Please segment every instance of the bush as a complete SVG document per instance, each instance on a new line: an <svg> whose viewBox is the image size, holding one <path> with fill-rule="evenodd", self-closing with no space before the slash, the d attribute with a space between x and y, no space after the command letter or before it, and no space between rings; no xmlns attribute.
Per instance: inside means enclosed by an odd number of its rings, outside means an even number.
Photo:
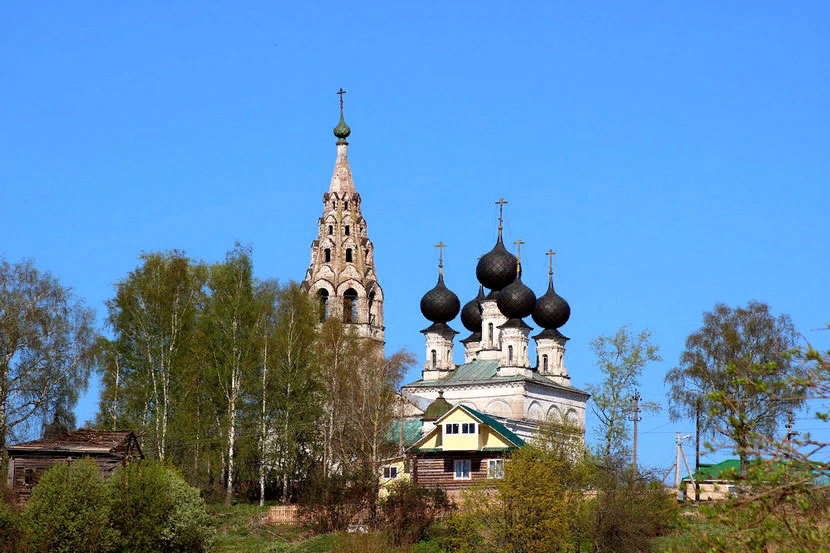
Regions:
<svg viewBox="0 0 830 553"><path fill-rule="evenodd" d="M373 470L369 469L342 474L325 475L319 474L311 477L300 498L299 516L313 526L320 533L339 531L345 531L348 525L356 518L366 512L372 515L376 504L379 486L377 477Z"/></svg>
<svg viewBox="0 0 830 553"><path fill-rule="evenodd" d="M0 501L0 553L13 553L22 550L23 531L23 527L19 513L10 505L4 501Z"/></svg>
<svg viewBox="0 0 830 553"><path fill-rule="evenodd" d="M393 483L389 489L389 494L383 504L384 519L387 523L391 540L395 545L406 544L413 544L424 538L429 527L436 519L451 511L453 505L449 502L446 492L437 488L429 489L420 487L408 480L400 480Z"/></svg>
<svg viewBox="0 0 830 553"><path fill-rule="evenodd" d="M209 550L214 538L214 532L210 525L210 518L205 509L205 505L197 490L191 487L172 469L157 462L143 461L119 468L109 483L113 500L114 524L121 536L119 550L127 553L164 552L197 552Z"/></svg>
<svg viewBox="0 0 830 553"><path fill-rule="evenodd" d="M57 553L106 552L114 550L118 534L110 524L111 502L107 487L95 462L88 458L68 465L60 463L44 473L27 504L24 513L24 522L27 528L28 551L46 551Z"/></svg>

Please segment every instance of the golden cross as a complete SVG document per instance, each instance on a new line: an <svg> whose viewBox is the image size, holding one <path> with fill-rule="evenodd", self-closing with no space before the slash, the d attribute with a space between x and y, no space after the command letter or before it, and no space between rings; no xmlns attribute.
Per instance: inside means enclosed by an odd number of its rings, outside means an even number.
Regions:
<svg viewBox="0 0 830 553"><path fill-rule="evenodd" d="M439 269L441 273L442 275L443 273L443 248L447 247L448 246L441 241L438 241L440 242L434 246L438 248L439 248Z"/></svg>
<svg viewBox="0 0 830 553"><path fill-rule="evenodd" d="M340 95L340 105L341 117L343 114L344 105L343 102L343 95L347 92L341 87L337 93L336 94Z"/></svg>
<svg viewBox="0 0 830 553"><path fill-rule="evenodd" d="M499 207L500 211L499 212L499 225L498 229L500 232L503 228L503 206L509 203L502 197L498 200L500 201L495 202Z"/></svg>
<svg viewBox="0 0 830 553"><path fill-rule="evenodd" d="M549 275L553 274L552 268L552 264L553 256L556 255L556 251L555 253L552 249L548 249L550 250L545 254L549 256Z"/></svg>
<svg viewBox="0 0 830 553"><path fill-rule="evenodd" d="M521 245L525 243L523 240L519 239L514 242L517 246L517 261L520 261L520 257L521 255L520 251L521 249Z"/></svg>

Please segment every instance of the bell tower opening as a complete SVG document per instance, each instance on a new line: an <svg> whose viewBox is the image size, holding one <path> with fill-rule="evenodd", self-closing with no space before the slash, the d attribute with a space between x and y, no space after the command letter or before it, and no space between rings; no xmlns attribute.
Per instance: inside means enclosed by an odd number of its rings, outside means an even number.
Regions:
<svg viewBox="0 0 830 553"><path fill-rule="evenodd" d="M358 322L357 305L357 293L354 289L350 288L344 293L343 299L344 305L343 313L344 315L344 323L354 323Z"/></svg>

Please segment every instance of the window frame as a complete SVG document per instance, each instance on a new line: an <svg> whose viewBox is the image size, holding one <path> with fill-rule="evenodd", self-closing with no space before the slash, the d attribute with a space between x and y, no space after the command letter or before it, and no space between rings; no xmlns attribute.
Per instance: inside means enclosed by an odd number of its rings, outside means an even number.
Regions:
<svg viewBox="0 0 830 553"><path fill-rule="evenodd" d="M453 480L471 480L472 470L472 466L471 459L455 459L453 466ZM464 469L466 466L466 478L464 475L465 471ZM459 472L459 465L462 468ZM461 476L458 476L460 472Z"/></svg>
<svg viewBox="0 0 830 553"><path fill-rule="evenodd" d="M477 427L476 423L473 422L469 423L461 423L461 433L468 435L473 435L477 434Z"/></svg>
<svg viewBox="0 0 830 553"><path fill-rule="evenodd" d="M498 458L496 459L487 459L487 479L504 479L504 458Z"/></svg>
<svg viewBox="0 0 830 553"><path fill-rule="evenodd" d="M392 480L397 478L397 468L399 467L393 466L383 466L383 480Z"/></svg>
<svg viewBox="0 0 830 553"><path fill-rule="evenodd" d="M445 434L450 435L459 435L460 431L459 423L445 423Z"/></svg>

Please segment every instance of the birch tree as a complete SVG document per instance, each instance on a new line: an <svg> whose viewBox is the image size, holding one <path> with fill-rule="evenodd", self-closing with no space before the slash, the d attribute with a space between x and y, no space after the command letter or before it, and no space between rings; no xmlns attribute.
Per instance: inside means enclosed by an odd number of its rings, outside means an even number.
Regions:
<svg viewBox="0 0 830 553"><path fill-rule="evenodd" d="M13 264L0 257L0 453L5 447L7 438L15 439L24 438L34 424L54 415L70 426L74 421L72 410L78 399L80 391L86 388L94 360L94 347L96 339L94 328L94 312L49 273L40 272L29 259Z"/></svg>
<svg viewBox="0 0 830 553"><path fill-rule="evenodd" d="M113 347L120 357L118 366L120 387L123 378L125 392L129 390L130 397L124 399L132 405L133 420L151 431L155 456L163 460L167 452L169 425L176 406L178 387L183 370L186 346L193 331L196 313L200 305L204 280L204 266L192 264L182 251L173 250L169 252L144 253L140 257L142 264L116 285L116 296L107 302L108 314L107 321L114 334Z"/></svg>
<svg viewBox="0 0 830 553"><path fill-rule="evenodd" d="M224 434L226 458L226 473L225 504L230 505L233 495L235 468L235 452L241 401L245 392L242 386L249 384L260 360L259 355L262 334L260 330L264 320L264 310L256 297L250 248L238 244L227 254L224 262L211 266L209 273L206 306L203 322L205 342L210 352L213 380L220 391L225 407Z"/></svg>

